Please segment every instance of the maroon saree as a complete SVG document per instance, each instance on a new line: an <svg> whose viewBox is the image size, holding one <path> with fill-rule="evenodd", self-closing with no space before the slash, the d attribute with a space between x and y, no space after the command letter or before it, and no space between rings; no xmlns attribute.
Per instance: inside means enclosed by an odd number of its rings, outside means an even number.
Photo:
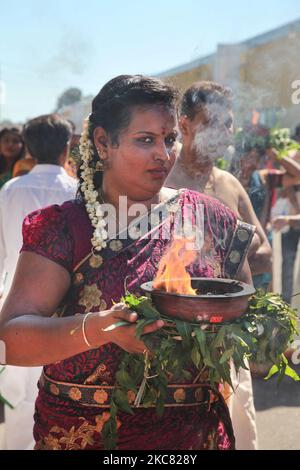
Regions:
<svg viewBox="0 0 300 470"><path fill-rule="evenodd" d="M97 255L91 253L92 228L82 201L70 201L60 206L54 206L32 213L25 219L23 227L23 251L35 252L61 265L71 273L72 284L59 314L65 316L108 309L114 301L119 301L124 293L124 280L130 292L141 294L140 285L153 279L157 271L158 264L170 241L163 238L163 229L168 219L172 231L175 227L174 206L181 214L183 219L187 216L186 207L198 208L200 203L204 210L204 244L197 260L187 269L194 277L234 277L242 263L252 238L253 228L237 221L233 213L218 201L194 191L182 190L166 203L167 217L157 227L157 237L142 236L136 240L124 239L110 240L107 247ZM44 366L44 373L48 381L47 388L42 377L39 383L39 392L36 404L34 434L37 449L60 450L79 449L102 449L101 430L109 415L109 398L105 387L114 385L114 377L124 351L112 343L87 351L54 364ZM118 449L169 450L234 449L234 437L227 406L220 395L207 405L184 406L182 399L178 400L178 405L167 407L162 417L158 418L154 408L136 408L133 416L120 412L118 416ZM82 403L83 386L97 387L91 403ZM68 389L68 396L60 393L63 388Z"/></svg>

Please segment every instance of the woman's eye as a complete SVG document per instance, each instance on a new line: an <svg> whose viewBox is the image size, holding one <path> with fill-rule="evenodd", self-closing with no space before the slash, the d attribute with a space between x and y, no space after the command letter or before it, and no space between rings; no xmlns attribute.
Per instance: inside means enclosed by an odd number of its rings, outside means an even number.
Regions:
<svg viewBox="0 0 300 470"><path fill-rule="evenodd" d="M138 139L139 141L140 142L148 144L153 142L153 138L151 137L143 137Z"/></svg>

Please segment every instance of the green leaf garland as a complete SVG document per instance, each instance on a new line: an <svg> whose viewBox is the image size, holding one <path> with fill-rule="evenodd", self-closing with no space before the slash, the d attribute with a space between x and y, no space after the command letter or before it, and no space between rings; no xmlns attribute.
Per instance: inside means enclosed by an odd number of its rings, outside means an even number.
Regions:
<svg viewBox="0 0 300 470"><path fill-rule="evenodd" d="M212 389L217 389L219 383L227 383L233 388L230 377L230 368L233 364L237 372L241 367L247 370L246 359L259 363L271 362L272 366L266 379L278 373L278 383L286 375L299 382L300 378L289 365L283 353L297 334L296 324L297 312L277 294L258 291L250 298L247 312L236 319L218 324L202 323L190 323L168 317L159 313L148 297L138 297L130 293L120 300L139 315L136 331L140 339L145 325L160 318L165 321L165 326L156 332L141 337L147 347L151 351L151 355L131 354L125 352L116 376L115 389L111 399L110 418L103 427L102 437L105 449L114 449L117 444L117 414L119 410L128 413L133 413L134 409L128 398L128 391L139 394L140 402L145 407L154 406L159 416L163 415L168 383L176 381L186 382L192 379L189 369L195 367L198 371L197 377L192 381L209 382Z"/></svg>

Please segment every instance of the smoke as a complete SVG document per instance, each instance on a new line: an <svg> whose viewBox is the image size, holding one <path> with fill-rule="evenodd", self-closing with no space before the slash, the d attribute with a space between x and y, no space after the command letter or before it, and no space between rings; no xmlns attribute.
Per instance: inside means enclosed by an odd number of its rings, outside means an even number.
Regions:
<svg viewBox="0 0 300 470"><path fill-rule="evenodd" d="M74 32L68 31L70 32L65 32L61 38L57 52L41 67L40 72L43 75L47 75L52 74L56 76L60 75L64 73L69 73L73 75L83 75L89 63L89 59L92 52L91 46L89 42Z"/></svg>
<svg viewBox="0 0 300 470"><path fill-rule="evenodd" d="M214 128L207 127L206 129L199 129L196 134L194 140L194 146L196 153L197 157L197 161L202 163L209 162L213 162L218 159L223 157L227 149L230 144L230 142L227 143L227 139L218 129Z"/></svg>
<svg viewBox="0 0 300 470"><path fill-rule="evenodd" d="M284 119L287 109L292 105L292 101L288 98L291 93L291 87L294 80L299 78L300 67L299 66L299 54L300 36L293 32L279 40L275 40L262 47L254 47L246 52L244 55L246 75L246 81L239 82L237 87L233 86L234 96L234 108L239 126L244 124L246 116L250 116L252 110L257 109L261 114L261 123L270 126L281 125L281 119Z"/></svg>
<svg viewBox="0 0 300 470"><path fill-rule="evenodd" d="M199 124L197 127L194 139L193 145L196 156L199 163L214 163L218 158L223 158L227 149L233 142L233 138L231 132L225 124L229 117L227 108L217 103L205 104L205 113L207 121L207 124Z"/></svg>

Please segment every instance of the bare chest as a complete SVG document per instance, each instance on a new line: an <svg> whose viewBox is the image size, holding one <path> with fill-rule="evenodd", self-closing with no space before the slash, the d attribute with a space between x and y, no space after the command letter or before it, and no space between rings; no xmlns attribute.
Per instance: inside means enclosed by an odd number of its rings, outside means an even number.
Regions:
<svg viewBox="0 0 300 470"><path fill-rule="evenodd" d="M214 174L212 178L206 179L199 177L194 178L186 174L178 164L169 176L165 184L170 187L177 189L181 188L185 188L203 193L209 196L217 199L239 216L238 201L238 195L233 187L221 177L217 174Z"/></svg>

